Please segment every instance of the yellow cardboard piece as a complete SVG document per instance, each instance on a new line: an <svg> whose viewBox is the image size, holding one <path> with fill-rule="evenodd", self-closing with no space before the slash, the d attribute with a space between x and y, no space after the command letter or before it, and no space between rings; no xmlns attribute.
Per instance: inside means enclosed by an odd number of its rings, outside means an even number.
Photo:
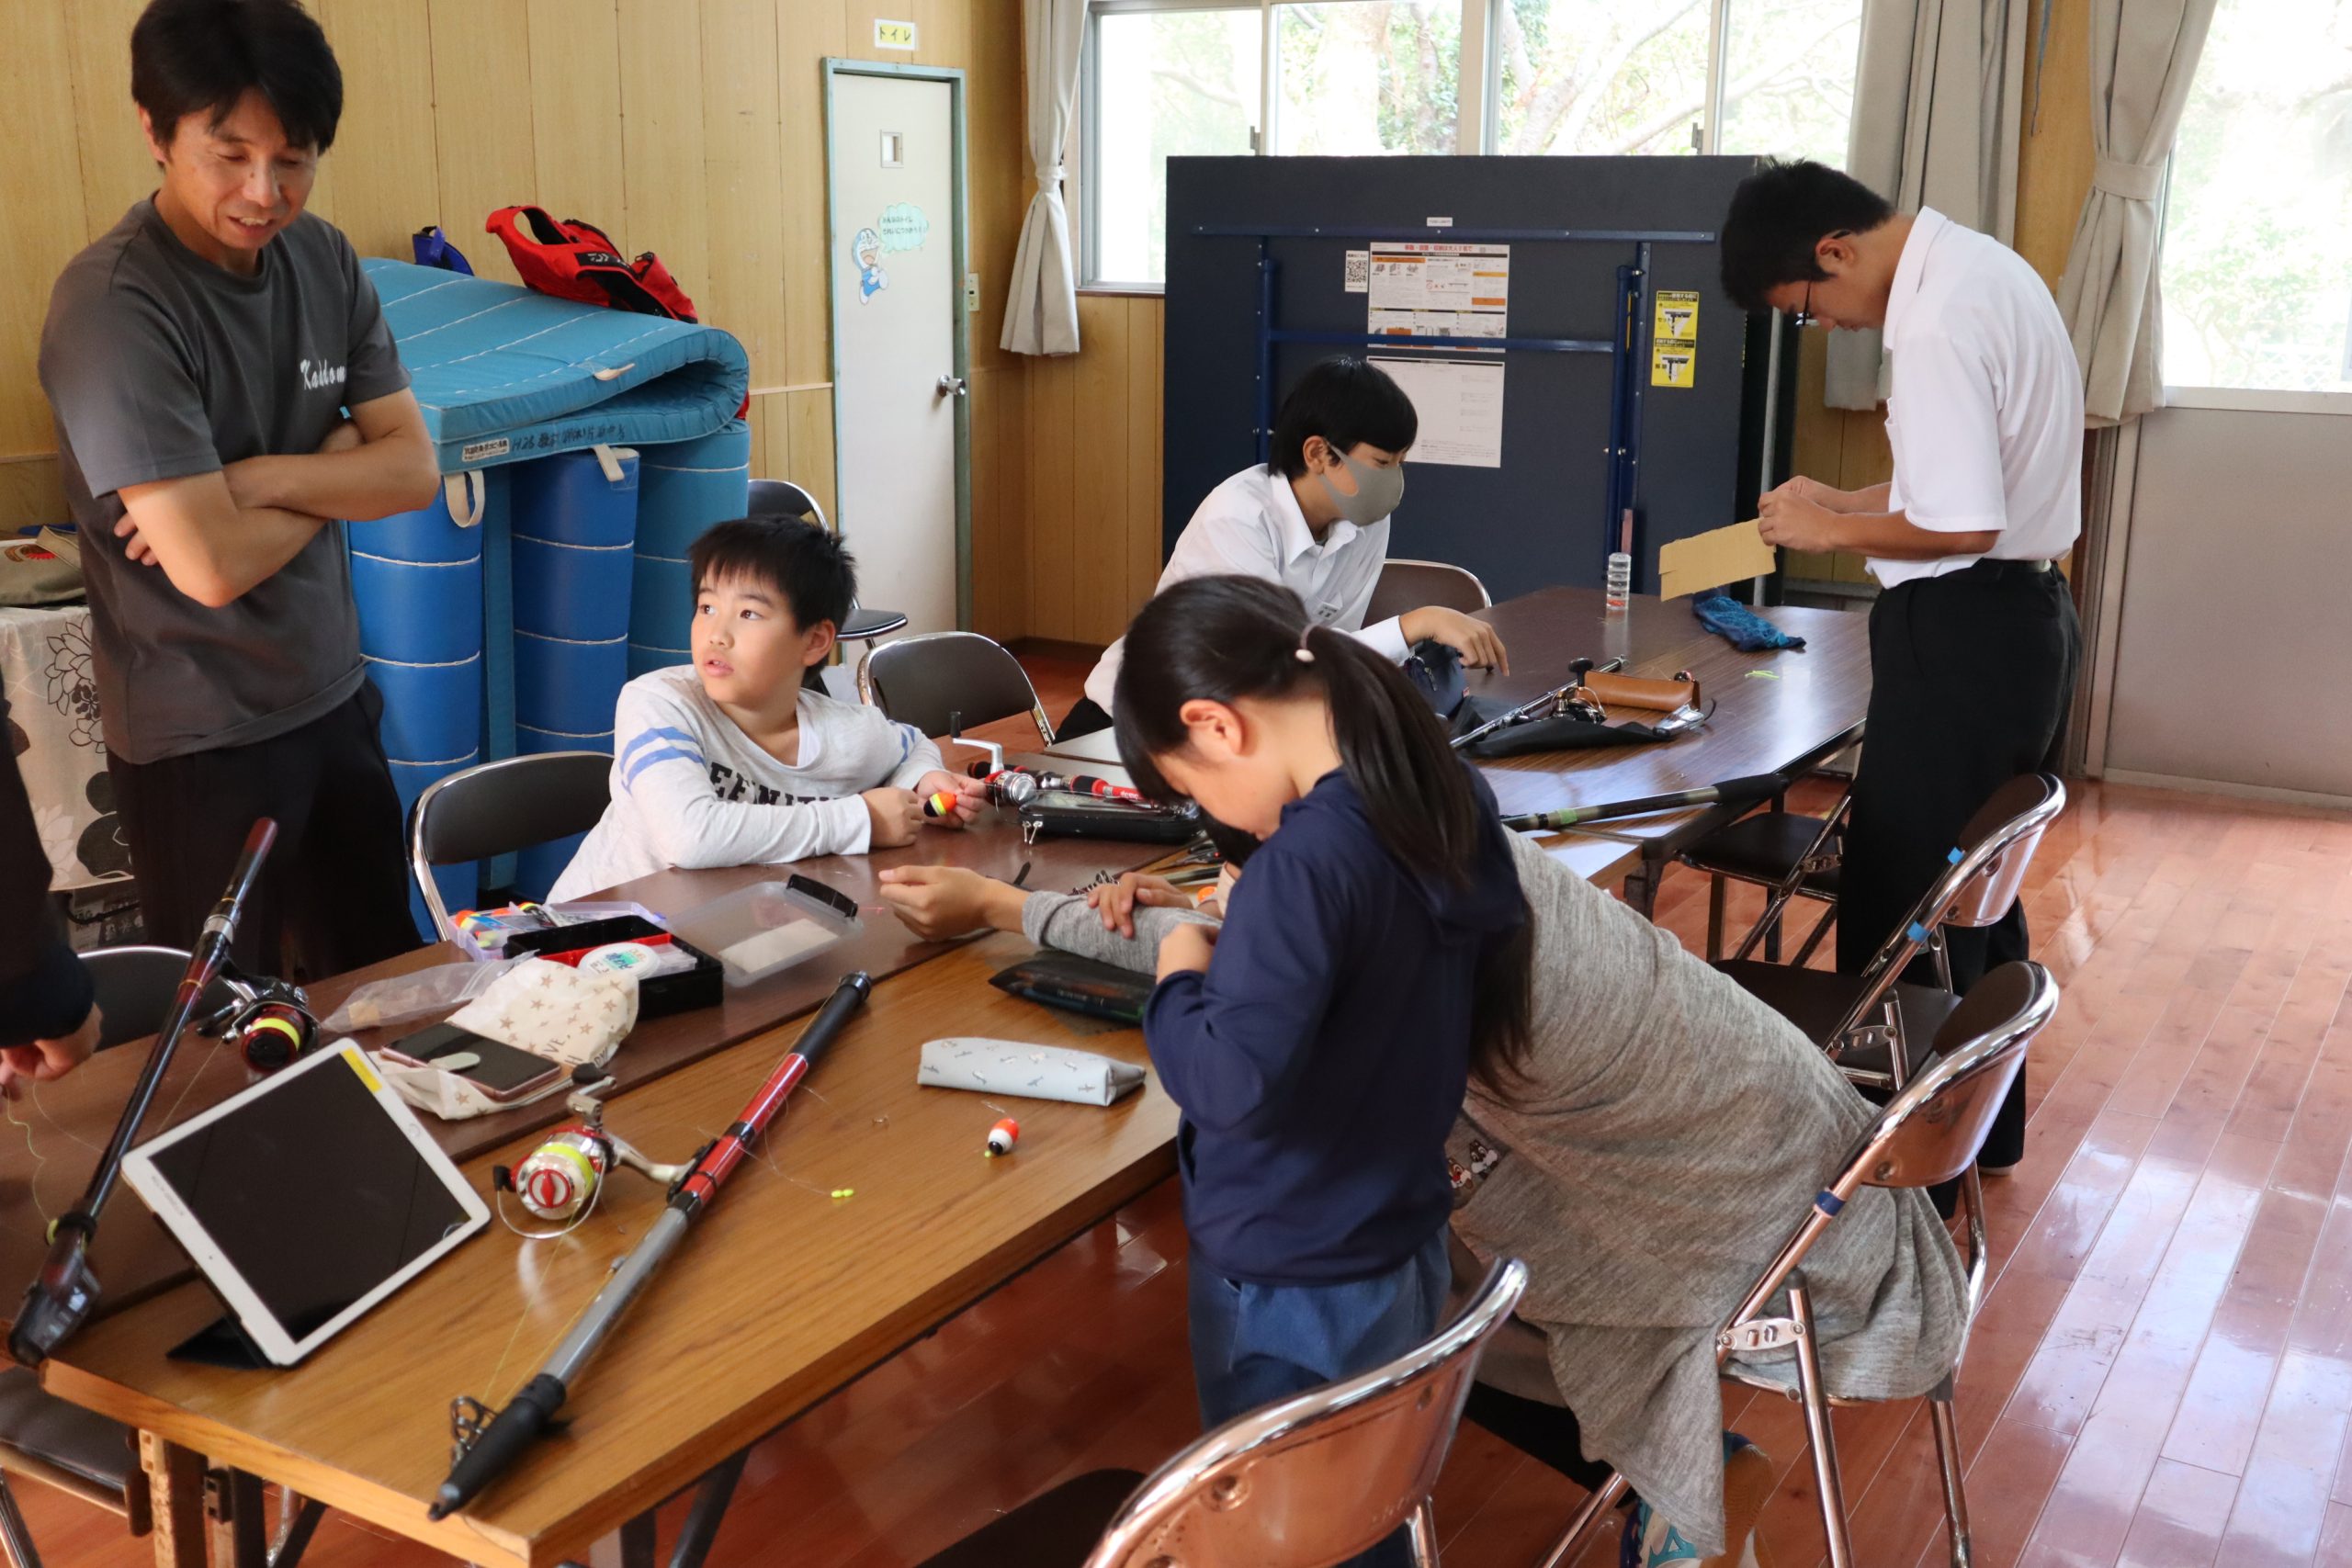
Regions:
<svg viewBox="0 0 2352 1568"><path fill-rule="evenodd" d="M1751 520L1669 543L1660 547L1658 564L1659 597L1675 598L1771 572L1777 564L1775 548L1762 541L1757 522Z"/></svg>

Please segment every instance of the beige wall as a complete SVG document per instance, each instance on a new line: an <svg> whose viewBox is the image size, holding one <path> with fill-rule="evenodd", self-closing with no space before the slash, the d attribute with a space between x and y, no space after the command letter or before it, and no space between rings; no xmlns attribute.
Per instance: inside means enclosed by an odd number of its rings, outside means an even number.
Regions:
<svg viewBox="0 0 2352 1568"><path fill-rule="evenodd" d="M1025 368L997 348L1004 288L1026 195L1017 0L311 0L345 66L347 104L336 143L324 161L311 209L345 230L362 254L407 257L412 231L437 220L483 275L514 278L502 247L481 229L489 210L525 201L599 223L628 251L658 250L707 321L737 334L752 356L755 474L802 479L831 507L833 491L820 59L831 55L959 66L967 72L970 266L981 274L981 310L972 318L975 515L983 603L1024 599L999 585L1021 573L1006 542L1020 502L995 444L1022 439ZM0 0L0 79L23 141L0 169L12 264L0 271L0 529L62 517L51 422L35 377L35 349L51 281L65 261L156 183L128 95L128 34L142 0ZM916 20L922 50L910 55L871 48L876 15Z"/></svg>

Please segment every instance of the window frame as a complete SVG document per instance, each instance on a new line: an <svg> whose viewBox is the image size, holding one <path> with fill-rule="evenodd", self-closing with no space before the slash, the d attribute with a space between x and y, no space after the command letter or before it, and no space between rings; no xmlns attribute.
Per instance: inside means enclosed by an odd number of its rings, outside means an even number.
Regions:
<svg viewBox="0 0 2352 1568"><path fill-rule="evenodd" d="M1071 146L1065 149L1065 197L1077 243L1080 293L1164 294L1165 281L1108 279L1100 276L1096 160L1091 155L1100 133L1099 27L1104 16L1257 9L1261 17L1260 108L1254 156L1273 156L1279 142L1279 39L1275 18L1282 6L1329 0L1089 0L1077 114L1072 117ZM1505 0L1461 0L1456 155L1495 155L1498 151L1502 60L1494 45ZM1718 153L1724 114L1732 0L1707 0L1709 35L1707 99L1699 111L1699 154Z"/></svg>

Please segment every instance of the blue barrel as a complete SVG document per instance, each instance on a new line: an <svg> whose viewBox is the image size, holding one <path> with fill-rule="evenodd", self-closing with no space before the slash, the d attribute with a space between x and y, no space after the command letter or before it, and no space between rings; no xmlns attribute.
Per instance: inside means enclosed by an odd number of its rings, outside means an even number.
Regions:
<svg viewBox="0 0 2352 1568"><path fill-rule="evenodd" d="M629 673L628 647L639 497L639 457L628 449L614 449L619 478L611 479L595 452L566 454L514 467L510 486L514 747L522 754L576 750L611 751L616 700ZM540 898L578 847L577 836L526 850L517 859L514 890L520 898Z"/></svg>
<svg viewBox="0 0 2352 1568"><path fill-rule="evenodd" d="M628 676L691 660L690 638L694 590L687 557L694 540L714 523L742 517L748 510L752 431L746 422L738 420L705 437L646 448L642 456L628 652Z"/></svg>
<svg viewBox="0 0 2352 1568"><path fill-rule="evenodd" d="M404 810L433 781L480 761L483 719L483 527L460 525L450 516L446 490L429 507L346 527L345 535L364 660L384 701L381 738ZM451 910L472 906L477 893L477 867L462 863L435 871L441 897ZM412 893L412 911L422 931L434 929L420 896Z"/></svg>

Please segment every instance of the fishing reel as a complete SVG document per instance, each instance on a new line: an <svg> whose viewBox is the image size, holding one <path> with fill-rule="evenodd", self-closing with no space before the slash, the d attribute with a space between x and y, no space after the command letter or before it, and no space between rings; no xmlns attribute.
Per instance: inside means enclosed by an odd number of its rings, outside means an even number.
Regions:
<svg viewBox="0 0 2352 1568"><path fill-rule="evenodd" d="M232 998L193 1026L200 1036L233 1042L251 1070L265 1074L277 1071L298 1060L316 1043L321 1024L302 987L271 977L247 976L224 964L219 982Z"/></svg>
<svg viewBox="0 0 2352 1568"><path fill-rule="evenodd" d="M605 1181L616 1166L630 1168L668 1190L691 1168L693 1163L657 1164L604 1126L602 1096L614 1087L614 1078L599 1067L584 1064L575 1068L566 1107L580 1121L557 1129L515 1168L493 1167L493 1193L514 1192L522 1207L539 1219L569 1228L583 1220L600 1198Z"/></svg>

